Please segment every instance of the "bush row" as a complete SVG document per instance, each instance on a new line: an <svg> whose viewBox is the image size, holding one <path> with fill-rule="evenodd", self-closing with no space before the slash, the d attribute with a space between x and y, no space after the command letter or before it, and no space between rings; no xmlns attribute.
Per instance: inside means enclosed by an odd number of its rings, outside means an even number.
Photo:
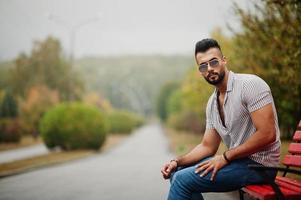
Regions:
<svg viewBox="0 0 301 200"><path fill-rule="evenodd" d="M42 119L40 125L40 132L44 141L48 148L60 147L65 150L80 149L99 149L105 141L106 137L109 132L128 133L132 131L136 127L142 124L143 122L142 118L137 117L133 114L122 111L115 111L108 114L101 111L96 107L79 103L63 103L54 107L47 112Z"/></svg>
<svg viewBox="0 0 301 200"><path fill-rule="evenodd" d="M110 133L121 133L126 134L130 133L133 129L143 124L143 118L136 115L135 114L124 111L113 111L108 114L109 130Z"/></svg>

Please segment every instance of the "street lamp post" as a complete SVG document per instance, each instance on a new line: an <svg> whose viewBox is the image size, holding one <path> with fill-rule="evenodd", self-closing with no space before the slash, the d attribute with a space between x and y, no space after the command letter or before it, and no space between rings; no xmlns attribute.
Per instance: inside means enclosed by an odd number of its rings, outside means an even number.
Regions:
<svg viewBox="0 0 301 200"><path fill-rule="evenodd" d="M81 22L76 24L72 24L64 20L60 17L56 15L52 14L48 14L48 19L55 22L60 25L67 29L68 29L69 35L69 40L70 52L69 57L70 65L73 66L74 62L74 52L76 41L76 34L78 30L84 26L90 24L90 23L98 21L100 17L100 13L99 15L98 13L96 17L89 18Z"/></svg>
<svg viewBox="0 0 301 200"><path fill-rule="evenodd" d="M73 68L74 62L74 54L76 39L76 32L82 27L93 22L94 22L98 21L100 16L99 13L96 17L90 18L89 18L81 22L76 24L72 24L64 20L60 17L53 14L48 14L48 19L55 22L60 25L67 29L69 33L69 38L70 52L69 57L70 67ZM67 97L67 100L71 101L75 99L74 95L72 93L73 89L71 88L74 87L71 82L71 70L69 70L69 72L67 75L67 90L68 92L66 93Z"/></svg>

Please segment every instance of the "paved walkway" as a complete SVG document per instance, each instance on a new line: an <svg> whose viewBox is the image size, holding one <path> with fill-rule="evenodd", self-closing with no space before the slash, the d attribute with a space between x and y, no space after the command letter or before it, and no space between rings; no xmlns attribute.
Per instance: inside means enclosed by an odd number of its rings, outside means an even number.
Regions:
<svg viewBox="0 0 301 200"><path fill-rule="evenodd" d="M15 150L0 151L0 164L3 163L18 160L26 158L32 157L49 153L49 152L45 145L43 144L39 144L28 147L19 148Z"/></svg>
<svg viewBox="0 0 301 200"><path fill-rule="evenodd" d="M162 179L160 172L161 165L174 156L169 152L167 141L159 125L148 125L138 130L134 133L119 146L111 150L101 154L87 158L26 173L6 178L0 179L0 200L35 200L39 199L48 200L114 200L124 199L129 200L162 200L166 199L169 186L169 182ZM224 193L222 194L209 194L204 198L214 200L224 200L237 199L230 195Z"/></svg>

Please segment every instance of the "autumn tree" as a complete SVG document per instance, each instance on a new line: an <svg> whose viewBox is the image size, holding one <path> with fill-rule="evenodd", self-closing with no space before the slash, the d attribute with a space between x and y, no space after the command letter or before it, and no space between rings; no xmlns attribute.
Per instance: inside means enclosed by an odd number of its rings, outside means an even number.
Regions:
<svg viewBox="0 0 301 200"><path fill-rule="evenodd" d="M25 98L26 99L21 101L20 106L20 115L21 127L23 132L32 134L35 138L38 134L38 130L40 121L43 116L47 110L59 102L59 96L58 91L49 89L48 87L41 85L39 86L35 86L30 88L27 93Z"/></svg>
<svg viewBox="0 0 301 200"><path fill-rule="evenodd" d="M30 88L37 85L44 85L53 90L57 90L59 92L61 100L74 100L79 98L83 90L83 84L80 79L78 75L71 67L69 63L65 61L60 43L56 38L49 37L44 41L38 41L34 42L34 45L30 55L23 54L19 55L15 61L15 65L10 72L10 85L14 93L22 97L24 97Z"/></svg>
<svg viewBox="0 0 301 200"><path fill-rule="evenodd" d="M96 93L97 92L91 92L87 94L83 97L83 102L87 104L95 106L102 110L102 111L107 112L112 111L113 108L112 107L111 103L102 96L101 95Z"/></svg>
<svg viewBox="0 0 301 200"><path fill-rule="evenodd" d="M235 10L240 18L242 31L234 34L235 41L234 45L235 49L235 53L242 64L267 81L271 88L278 113L278 116L283 136L288 137L292 133L301 117L301 78L300 80L301 69L301 0L266 0L259 2L254 2L254 10L246 11L235 5Z"/></svg>

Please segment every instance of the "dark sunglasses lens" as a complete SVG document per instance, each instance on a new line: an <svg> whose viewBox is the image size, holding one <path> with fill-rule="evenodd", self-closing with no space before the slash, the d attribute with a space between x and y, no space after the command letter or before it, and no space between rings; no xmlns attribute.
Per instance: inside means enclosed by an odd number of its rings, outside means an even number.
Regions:
<svg viewBox="0 0 301 200"><path fill-rule="evenodd" d="M201 64L199 67L199 71L202 72L206 72L207 70L207 64Z"/></svg>
<svg viewBox="0 0 301 200"><path fill-rule="evenodd" d="M215 67L218 66L219 62L218 60L213 60L209 62L209 63L211 67Z"/></svg>

